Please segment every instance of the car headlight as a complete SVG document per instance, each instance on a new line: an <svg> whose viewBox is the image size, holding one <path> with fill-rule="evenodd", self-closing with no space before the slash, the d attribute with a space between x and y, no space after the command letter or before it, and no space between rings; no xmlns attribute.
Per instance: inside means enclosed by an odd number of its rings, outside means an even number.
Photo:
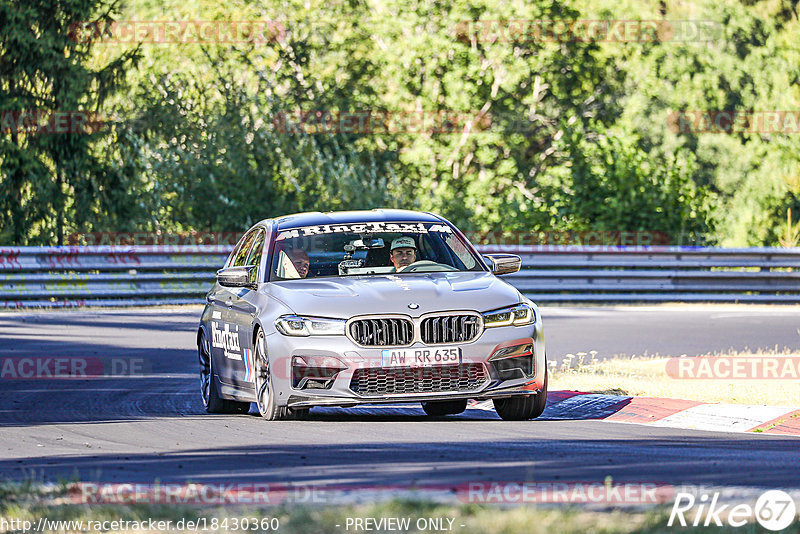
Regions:
<svg viewBox="0 0 800 534"><path fill-rule="evenodd" d="M522 303L517 305L488 312L482 313L485 328L508 326L516 326L529 325L534 323L536 319L534 309L526 303Z"/></svg>
<svg viewBox="0 0 800 534"><path fill-rule="evenodd" d="M345 320L310 317L304 317L293 315L285 315L278 318L275 322L276 329L281 333L288 336L299 336L304 337L308 336L339 335L344 335L345 331Z"/></svg>

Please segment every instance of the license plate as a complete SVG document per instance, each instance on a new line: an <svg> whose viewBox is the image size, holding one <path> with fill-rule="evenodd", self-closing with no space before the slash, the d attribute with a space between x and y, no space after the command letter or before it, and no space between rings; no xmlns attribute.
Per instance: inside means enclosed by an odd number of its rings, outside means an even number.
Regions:
<svg viewBox="0 0 800 534"><path fill-rule="evenodd" d="M461 364L462 358L461 349L456 347L437 347L435 348L411 349L386 349L382 350L382 367L424 367Z"/></svg>

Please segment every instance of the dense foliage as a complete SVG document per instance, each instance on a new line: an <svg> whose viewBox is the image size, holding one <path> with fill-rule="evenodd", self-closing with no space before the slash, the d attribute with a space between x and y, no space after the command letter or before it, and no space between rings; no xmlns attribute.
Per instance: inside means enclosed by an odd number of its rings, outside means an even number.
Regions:
<svg viewBox="0 0 800 534"><path fill-rule="evenodd" d="M131 0L121 7L107 0L0 0L0 113L34 110L95 112L105 118L101 128L57 134L25 131L4 124L0 133L0 243L55 244L70 234L103 231L240 231L258 219L297 211L399 207L437 211L469 232L497 237L545 232L663 232L675 243L707 243L733 246L786 244L787 211L800 215L800 134L748 131L719 132L675 131L673 118L677 111L800 111L800 28L794 0L612 2L495 0L333 1L318 5L294 0L211 2ZM561 20L683 21L683 33L642 40L571 40L508 32L512 21L557 21ZM113 20L131 21L278 21L274 32L261 39L180 38L156 43L145 34L122 40ZM706 33L686 36L687 20Z"/></svg>
<svg viewBox="0 0 800 534"><path fill-rule="evenodd" d="M3 1L0 6L0 111L3 115L0 139L0 241L16 243L61 241L66 230L105 222L104 217L97 218L92 215L123 209L125 183L114 169L116 163L102 154L101 144L108 133L88 125L122 83L126 72L134 67L139 57L137 48L126 51L100 67L92 67L94 39L79 40L71 37L72 23L77 20L109 21L117 9L116 4L85 0L54 2L47 0Z"/></svg>

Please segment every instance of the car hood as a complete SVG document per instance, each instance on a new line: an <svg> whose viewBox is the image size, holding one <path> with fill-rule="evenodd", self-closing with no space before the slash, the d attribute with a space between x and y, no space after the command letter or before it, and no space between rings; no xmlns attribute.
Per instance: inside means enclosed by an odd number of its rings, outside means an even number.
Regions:
<svg viewBox="0 0 800 534"><path fill-rule="evenodd" d="M434 311L449 310L465 310L486 311L520 302L520 294L514 287L487 272L437 272L399 275L390 274L274 282L267 284L266 291L286 304L297 314L324 317L347 318L357 315L394 313L415 316ZM419 308L411 309L409 304L417 304Z"/></svg>

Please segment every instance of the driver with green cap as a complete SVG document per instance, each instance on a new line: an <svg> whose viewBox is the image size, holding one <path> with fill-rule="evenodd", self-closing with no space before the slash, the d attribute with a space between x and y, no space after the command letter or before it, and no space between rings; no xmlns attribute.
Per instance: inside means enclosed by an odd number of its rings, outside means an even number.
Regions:
<svg viewBox="0 0 800 534"><path fill-rule="evenodd" d="M394 266L396 272L399 272L409 265L417 261L416 254L417 249L414 239L410 237L399 237L392 241L390 249L390 259Z"/></svg>

